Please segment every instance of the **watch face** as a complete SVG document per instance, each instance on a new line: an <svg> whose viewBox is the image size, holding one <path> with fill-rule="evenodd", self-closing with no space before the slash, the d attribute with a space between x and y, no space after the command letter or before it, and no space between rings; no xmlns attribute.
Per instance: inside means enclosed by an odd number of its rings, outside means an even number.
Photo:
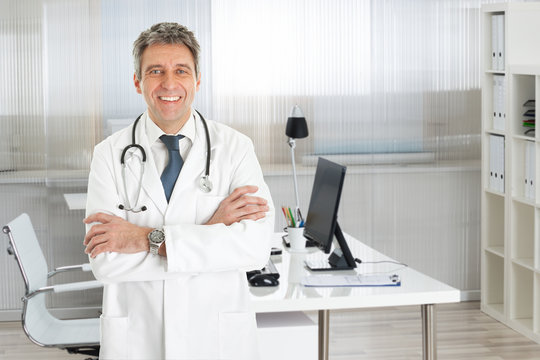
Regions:
<svg viewBox="0 0 540 360"><path fill-rule="evenodd" d="M158 244L164 241L164 235L163 231L156 229L157 230L153 230L149 235L150 240L152 243L156 243Z"/></svg>

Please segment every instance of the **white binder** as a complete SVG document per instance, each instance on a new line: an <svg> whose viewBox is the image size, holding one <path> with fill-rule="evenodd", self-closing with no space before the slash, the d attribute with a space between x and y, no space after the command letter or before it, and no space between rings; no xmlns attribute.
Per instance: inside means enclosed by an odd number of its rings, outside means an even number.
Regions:
<svg viewBox="0 0 540 360"><path fill-rule="evenodd" d="M525 194L526 198L534 201L535 199L535 143L531 141L526 141L526 157L525 161L526 171L526 190Z"/></svg>
<svg viewBox="0 0 540 360"><path fill-rule="evenodd" d="M504 136L497 136L497 141L498 143L497 147L498 153L497 159L498 167L498 187L499 192L504 193L505 191L505 153L504 151L505 147L504 140L505 140Z"/></svg>
<svg viewBox="0 0 540 360"><path fill-rule="evenodd" d="M491 20L491 37L492 35L491 43L492 47L491 56L491 69L493 70L497 70L498 68L498 48L499 44L498 39L498 15L492 15Z"/></svg>
<svg viewBox="0 0 540 360"><path fill-rule="evenodd" d="M498 19L497 20L497 32L498 32L497 36L498 46L497 45L498 51L498 56L497 60L498 64L498 68L496 69L503 71L505 70L505 52L504 19L504 15L497 15Z"/></svg>
<svg viewBox="0 0 540 360"><path fill-rule="evenodd" d="M498 188L495 175L496 169L495 169L496 147L496 139L495 135L490 135L489 138L489 183L488 185L490 190L497 190Z"/></svg>

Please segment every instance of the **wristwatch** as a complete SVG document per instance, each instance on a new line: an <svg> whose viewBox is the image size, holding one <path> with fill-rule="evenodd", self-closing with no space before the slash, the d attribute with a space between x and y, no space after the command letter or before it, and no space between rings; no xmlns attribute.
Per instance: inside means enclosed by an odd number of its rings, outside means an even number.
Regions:
<svg viewBox="0 0 540 360"><path fill-rule="evenodd" d="M165 235L162 229L153 229L148 235L149 244L150 248L150 253L154 255L158 255L158 251L161 245L165 240Z"/></svg>

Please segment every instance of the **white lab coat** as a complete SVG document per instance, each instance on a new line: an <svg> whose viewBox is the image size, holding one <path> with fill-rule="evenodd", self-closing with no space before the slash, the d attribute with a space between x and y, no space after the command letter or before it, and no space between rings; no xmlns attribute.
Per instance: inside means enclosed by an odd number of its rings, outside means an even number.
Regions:
<svg viewBox="0 0 540 360"><path fill-rule="evenodd" d="M251 311L245 271L264 267L269 257L271 236L274 225L274 208L250 139L227 126L207 120L211 141L211 157L210 178L213 183L213 191L204 194L198 187L198 183L205 170L206 144L203 125L196 114L196 134L190 153L186 158L168 205L144 130L143 118L137 127L135 140L146 149L147 158L140 197L139 206L144 205L149 209L138 214L118 209L118 204L125 204L120 158L123 148L131 142L132 126L117 132L96 146L89 176L87 208L87 215L100 211L115 214L137 225L165 229L167 258L143 252L134 254L104 253L90 260L95 277L105 283L101 322L101 348L100 359L205 359L253 360L258 358L255 315ZM212 215L222 200L236 188L248 184L260 187L256 195L267 199L271 208L266 218L256 221L243 221L227 226L223 224L203 225ZM127 156L126 185L130 201L134 203L138 186L140 165L136 158Z"/></svg>

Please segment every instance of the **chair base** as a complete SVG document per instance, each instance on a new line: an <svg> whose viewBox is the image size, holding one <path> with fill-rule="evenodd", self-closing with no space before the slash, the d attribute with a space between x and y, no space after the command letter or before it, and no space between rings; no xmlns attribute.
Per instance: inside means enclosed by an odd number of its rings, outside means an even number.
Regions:
<svg viewBox="0 0 540 360"><path fill-rule="evenodd" d="M80 354L94 356L99 356L100 346L98 345L96 346L76 347L66 347L65 350L66 350L71 354Z"/></svg>

